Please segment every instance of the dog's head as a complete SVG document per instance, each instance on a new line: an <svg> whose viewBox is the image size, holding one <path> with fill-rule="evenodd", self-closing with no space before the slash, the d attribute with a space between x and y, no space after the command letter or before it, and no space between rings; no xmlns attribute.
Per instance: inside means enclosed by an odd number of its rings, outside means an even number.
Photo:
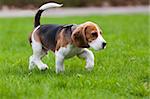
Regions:
<svg viewBox="0 0 150 99"><path fill-rule="evenodd" d="M84 23L78 26L73 32L71 37L74 45L81 48L86 48L90 47L96 50L104 49L106 46L106 41L103 39L102 34L102 30L100 29L99 28L95 23L91 22L88 22Z"/></svg>

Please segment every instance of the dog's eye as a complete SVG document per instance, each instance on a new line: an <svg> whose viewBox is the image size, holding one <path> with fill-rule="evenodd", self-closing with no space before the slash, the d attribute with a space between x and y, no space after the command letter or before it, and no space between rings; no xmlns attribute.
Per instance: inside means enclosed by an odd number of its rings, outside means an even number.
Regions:
<svg viewBox="0 0 150 99"><path fill-rule="evenodd" d="M99 36L98 35L98 33L96 32L92 32L92 36L95 37Z"/></svg>

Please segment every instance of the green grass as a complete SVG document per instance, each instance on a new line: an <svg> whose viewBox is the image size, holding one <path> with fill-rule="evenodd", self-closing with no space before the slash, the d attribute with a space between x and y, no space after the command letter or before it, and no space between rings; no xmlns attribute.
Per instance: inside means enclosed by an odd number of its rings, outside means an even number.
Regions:
<svg viewBox="0 0 150 99"><path fill-rule="evenodd" d="M95 66L93 72L88 72L84 69L85 61L81 60L76 57L65 61L65 66L66 70L64 74L59 74L58 76L55 72L54 55L51 51L43 60L46 64L47 63L50 69L44 72L42 72L36 69L31 72L28 71L28 59L32 52L31 48L28 42L28 36L31 31L33 27L33 18L0 18L0 98L11 99L47 99L45 98L54 99L112 99L110 98L119 99L124 99L128 98L131 99L148 98L150 95L150 65L149 63L150 59L149 55L150 55L149 47L150 49L149 32L149 25L148 23L149 15L136 14L134 15L121 15L99 16L75 17L53 18L42 18L42 23L53 23L68 24L75 23L79 24L89 20L95 22L100 25L104 33L103 36L108 44L106 49L101 51L95 51L91 48L95 55Z"/></svg>

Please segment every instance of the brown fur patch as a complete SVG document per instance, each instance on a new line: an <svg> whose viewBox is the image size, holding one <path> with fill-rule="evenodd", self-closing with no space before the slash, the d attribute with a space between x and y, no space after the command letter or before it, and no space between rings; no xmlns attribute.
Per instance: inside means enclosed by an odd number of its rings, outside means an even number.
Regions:
<svg viewBox="0 0 150 99"><path fill-rule="evenodd" d="M72 37L72 41L75 46L79 47L84 48L88 47L88 43L85 36L85 28L82 26L80 26L76 28L73 32Z"/></svg>
<svg viewBox="0 0 150 99"><path fill-rule="evenodd" d="M40 38L38 34L39 34L39 30L36 30L33 34L34 40L37 42L41 42Z"/></svg>
<svg viewBox="0 0 150 99"><path fill-rule="evenodd" d="M73 31L72 38L73 44L77 46L78 47L85 48L89 47L88 42L91 42L97 38L99 34L99 30L100 31L98 27L95 23L89 22L85 22L87 23L82 24Z"/></svg>
<svg viewBox="0 0 150 99"><path fill-rule="evenodd" d="M57 37L57 41L56 48L55 50L59 50L60 47L66 47L71 41L71 32L67 31L65 29L61 30L61 31Z"/></svg>
<svg viewBox="0 0 150 99"><path fill-rule="evenodd" d="M86 28L85 33L86 37L88 42L91 42L97 38L98 36L99 31L98 30L96 25L92 23L88 23L86 24L85 25Z"/></svg>

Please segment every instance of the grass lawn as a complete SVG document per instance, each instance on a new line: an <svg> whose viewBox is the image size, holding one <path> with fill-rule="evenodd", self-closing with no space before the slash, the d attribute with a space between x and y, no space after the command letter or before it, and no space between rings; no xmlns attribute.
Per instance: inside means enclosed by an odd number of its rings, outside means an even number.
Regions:
<svg viewBox="0 0 150 99"><path fill-rule="evenodd" d="M45 98L54 99L113 99L124 99L128 98L131 99L146 98L148 99L150 95L150 54L149 47L150 49L149 32L149 26L148 21L149 15L143 14L135 14L133 15L120 15L98 16L76 17L50 18L42 18L42 23L53 23L68 24L75 23L79 24L89 20L95 22L100 25L103 31L103 36L108 44L106 49L101 51L93 51L95 56L95 66L93 72L88 72L84 69L85 61L81 60L76 57L65 61L65 73L57 75L55 72L54 55L51 51L43 60L46 64L47 63L50 69L44 72L42 72L36 69L31 72L28 71L28 59L32 52L31 48L28 42L28 36L31 31L33 27L33 18L0 18L0 99L47 99Z"/></svg>

